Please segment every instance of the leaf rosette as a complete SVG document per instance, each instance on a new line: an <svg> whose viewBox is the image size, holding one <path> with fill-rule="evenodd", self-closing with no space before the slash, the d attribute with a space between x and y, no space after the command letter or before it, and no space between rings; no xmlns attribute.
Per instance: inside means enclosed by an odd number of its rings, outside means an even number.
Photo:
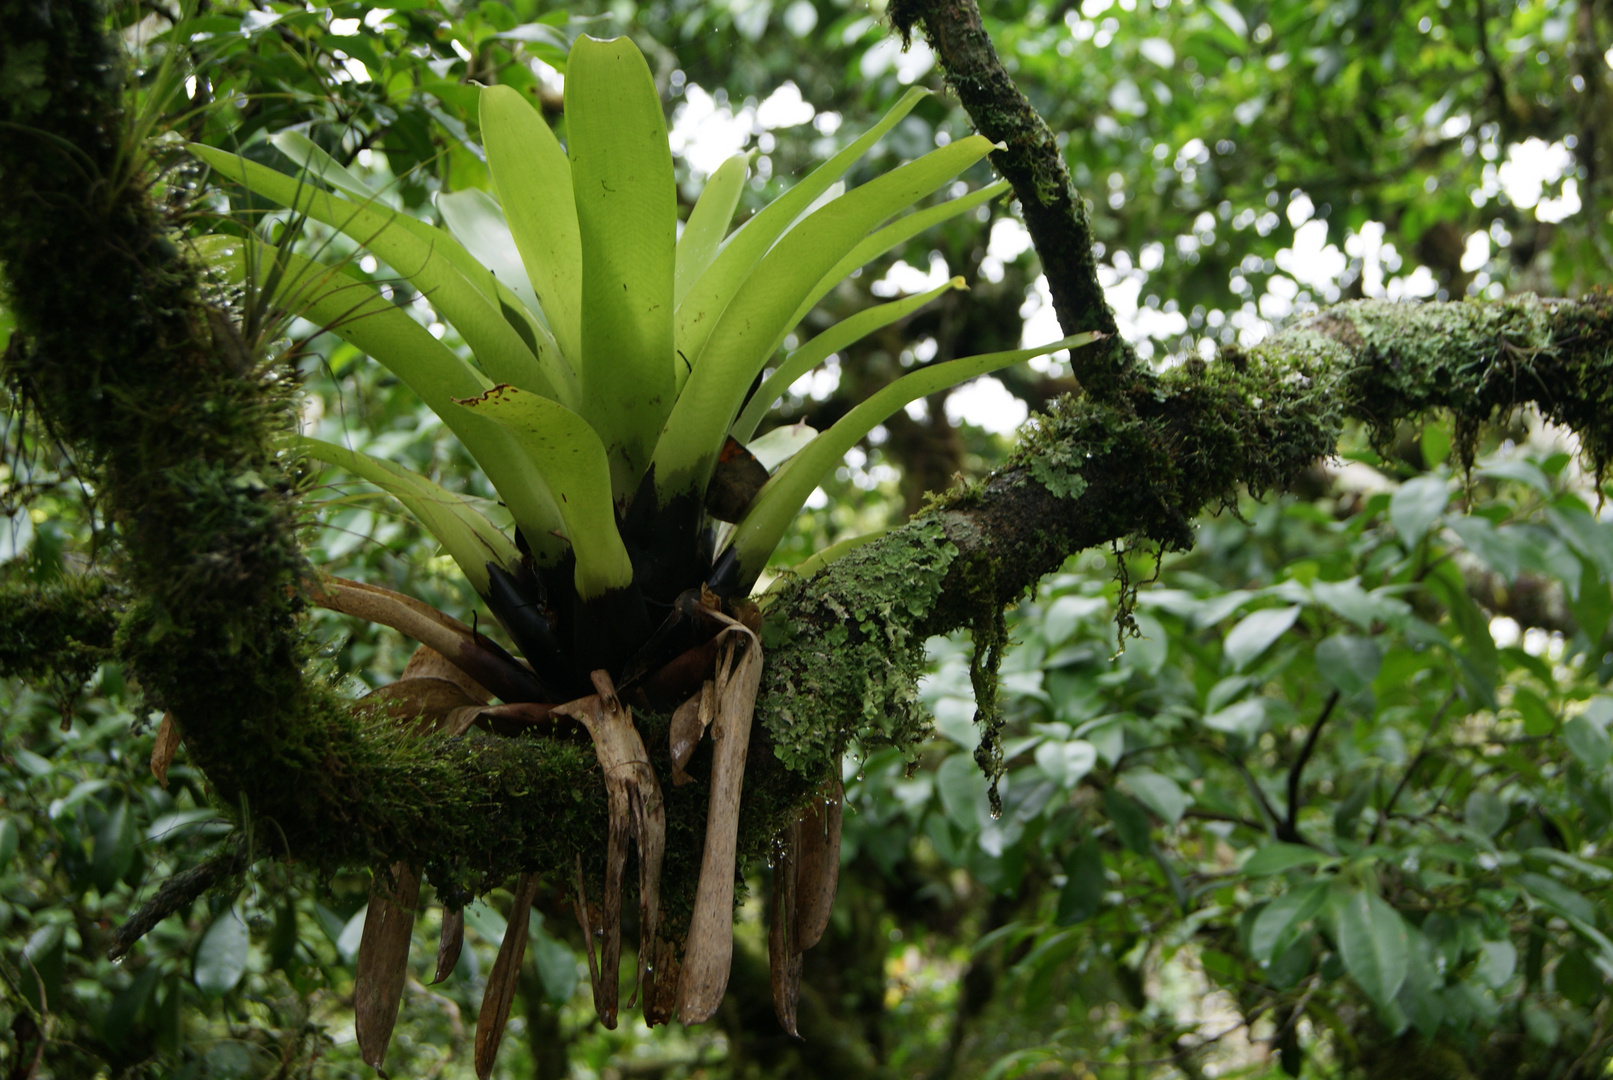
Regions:
<svg viewBox="0 0 1613 1080"><path fill-rule="evenodd" d="M589 672L644 673L689 643L675 632L679 597L704 588L726 599L746 595L816 484L866 432L914 399L1014 363L1093 340L1094 334L936 364L902 376L821 433L798 426L752 439L767 411L792 382L862 336L895 322L964 281L864 310L780 356L791 330L838 281L926 228L976 207L1007 189L1002 181L923 209L913 209L994 149L981 135L961 139L845 191L843 175L927 95L915 88L874 126L736 229L730 228L748 170L748 155L733 156L714 173L679 233L675 177L662 106L647 64L631 40L580 38L571 51L565 89L566 145L516 89L493 85L480 90L480 123L493 191L465 190L438 197L442 228L390 211L364 182L299 133L283 132L272 143L302 168L294 176L210 147L191 147L215 172L262 197L348 235L406 280L465 341L469 360L444 344L370 284L345 271L258 240L211 238L203 251L230 279L260 291L281 309L322 325L387 367L437 413L479 464L514 520L510 537L465 499L398 465L311 438L294 440L307 456L349 471L396 497L456 562L558 702L587 692Z"/></svg>

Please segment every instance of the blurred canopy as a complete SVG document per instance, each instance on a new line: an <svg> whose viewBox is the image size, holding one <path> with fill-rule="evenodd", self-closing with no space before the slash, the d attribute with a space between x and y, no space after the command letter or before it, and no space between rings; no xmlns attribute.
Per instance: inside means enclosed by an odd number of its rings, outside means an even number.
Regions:
<svg viewBox="0 0 1613 1080"><path fill-rule="evenodd" d="M806 956L799 1044L781 1034L767 1001L764 860L750 864L728 1003L707 1028L604 1031L594 1022L566 883L545 886L498 1077L819 1077L1598 1077L1613 1060L1613 693L1613 520L1572 436L1519 409L1482 431L1471 470L1453 455L1454 423L1438 414L1371 440L1357 429L1294 490L1200 520L1193 550L1158 557L1147 543L1077 553L1009 615L997 707L1005 724L1000 817L989 811L968 635L932 639L922 697L936 730L911 748L856 747L847 758L844 871L829 935ZM1583 296L1607 280L1613 199L1613 11L1591 0L1090 0L1060 4L1007 0L984 20L1006 67L1054 131L1092 215L1102 282L1126 340L1162 371L1259 343L1293 320L1339 301ZM435 194L489 183L478 144L476 83L515 86L560 126L566 49L575 35L630 33L648 57L667 108L684 213L725 155L755 151L742 217L863 130L912 83L944 88L922 34L905 47L876 8L855 0L671 0L557 7L545 3L119 5L112 18L129 51L128 92L165 171L153 188L193 233L275 227L274 208L240 192L199 191L199 167L167 148L197 140L291 171L267 136L300 130L412 215L433 217ZM18 1078L356 1076L351 972L370 878L263 860L165 922L116 967L104 957L111 929L168 879L250 836L251 807L220 806L182 752L160 786L148 770L156 719L117 663L66 671L26 635L2 646L5 744L0 794L0 1070ZM837 317L962 276L969 282L792 386L779 417L823 428L911 366L1059 337L1027 233L1006 199L925 234L832 292L822 306ZM1047 360L912 405L853 450L776 556L782 569L833 542L904 520L933 492L1002 463L1019 421L1075 387L1066 363ZM396 379L308 323L292 325L304 430L401 462L477 499L492 496L461 447ZM53 441L15 412L7 423L0 550L8 589L81 588L79 572L105 558L97 497ZM330 473L304 502L311 560L334 573L400 589L470 622L477 600L435 545L373 488ZM471 1077L470 1027L511 899L498 889L467 908L468 944L451 979L428 987L440 908L423 913L389 1068L395 1076ZM395 632L314 613L321 676L352 697L396 678L414 645ZM972 130L945 92L919 105L847 179L851 186ZM27 56L0 59L0 97L36 92ZM328 259L356 253L344 237L309 223L300 244ZM426 297L394 296L441 335ZM1116 610L1134 610L1135 631L1117 652ZM352 271L389 284L389 270L363 255Z"/></svg>

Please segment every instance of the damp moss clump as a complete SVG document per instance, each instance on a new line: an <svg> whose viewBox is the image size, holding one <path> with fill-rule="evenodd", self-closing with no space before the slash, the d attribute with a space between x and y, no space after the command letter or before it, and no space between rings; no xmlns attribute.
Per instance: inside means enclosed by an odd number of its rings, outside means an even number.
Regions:
<svg viewBox="0 0 1613 1080"><path fill-rule="evenodd" d="M50 684L70 692L82 686L111 655L118 614L119 592L110 580L97 574L75 574L44 584L27 581L10 581L0 584L0 676Z"/></svg>
<svg viewBox="0 0 1613 1080"><path fill-rule="evenodd" d="M939 521L932 517L851 552L812 578L792 583L768 609L763 639L768 659L757 709L775 756L792 772L817 780L831 774L852 739L867 748L891 744L908 753L929 731L929 719L915 688L925 660L925 636L916 629L936 604L957 551Z"/></svg>

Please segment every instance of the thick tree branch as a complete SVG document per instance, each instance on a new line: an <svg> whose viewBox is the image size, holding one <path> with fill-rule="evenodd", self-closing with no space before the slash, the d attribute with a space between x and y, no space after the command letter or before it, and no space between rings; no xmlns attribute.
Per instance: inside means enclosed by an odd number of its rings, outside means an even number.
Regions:
<svg viewBox="0 0 1613 1080"><path fill-rule="evenodd" d="M290 417L273 371L246 364L226 311L210 302L146 193L150 170L127 148L115 54L103 40L94 4L0 0L0 40L12 54L39 58L38 81L13 80L0 103L0 260L21 329L4 371L93 474L121 546L120 595L84 593L62 607L96 632L64 630L51 640L101 645L110 617L117 620L116 648L156 704L170 710L223 805L248 807L259 851L289 850L318 867L403 861L427 868L439 885L487 886L525 869L568 875L578 853L599 871L607 814L596 761L586 745L564 739L418 738L411 726L362 715L306 673L300 597L308 572L295 541L296 493L280 471L272 436ZM1466 450L1480 421L1526 399L1579 432L1598 464L1613 450L1613 303L1599 296L1584 301L1402 306L1368 302L1333 308L1254 350L1058 405L1005 468L810 579L789 585L767 609L765 678L746 783L740 851L760 852L852 740L913 742L926 728L914 687L926 636L969 624L1011 602L1073 552L1127 537L1186 547L1195 514L1249 489L1276 489L1330 451L1352 416L1386 433L1398 419L1436 408L1454 411ZM704 784L668 790L667 902L675 919L678 882L694 883ZM663 722L639 717L658 772L670 775Z"/></svg>

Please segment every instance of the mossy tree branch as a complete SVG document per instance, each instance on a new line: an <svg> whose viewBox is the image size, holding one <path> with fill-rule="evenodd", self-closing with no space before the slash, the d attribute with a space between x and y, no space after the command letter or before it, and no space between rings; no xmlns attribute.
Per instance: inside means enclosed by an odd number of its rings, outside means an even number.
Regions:
<svg viewBox="0 0 1613 1080"><path fill-rule="evenodd" d="M208 298L148 193L151 171L128 151L118 64L93 3L0 0L0 39L7 71L30 70L0 95L0 264L20 327L4 373L75 452L100 493L119 542L118 590L85 589L55 598L64 649L111 648L133 667L154 703L171 710L219 798L256 825L256 850L289 850L318 868L406 861L429 869L437 883L483 888L525 869L568 873L576 853L599 860L606 817L595 758L584 744L556 739L421 738L363 713L307 677L300 595L307 572L295 539L296 497L273 452L274 433L291 418L274 368L249 365L227 312ZM1405 306L1365 303L1334 308L1255 350L1128 385L1119 397L1062 403L1005 468L810 580L791 584L769 610L761 718L747 783L742 851L758 852L851 740L913 742L925 725L914 689L926 636L972 623L1016 598L1074 551L1130 536L1185 547L1194 515L1238 491L1277 488L1334 447L1347 418L1360 417L1384 431L1398 419L1437 407L1454 411L1467 438L1494 411L1528 399L1580 432L1598 464L1613 452L1613 305L1600 296L1586 301ZM703 788L668 789L667 899L695 881ZM645 742L664 756L665 730L647 717ZM0 643L17 640L10 606L0 613ZM27 667L0 649L8 674Z"/></svg>
<svg viewBox="0 0 1613 1080"><path fill-rule="evenodd" d="M976 486L945 497L932 510L787 591L768 611L773 647L760 714L790 761L830 755L846 736L916 740L925 722L911 690L927 636L973 625L981 612L1012 603L1074 552L1131 539L1179 550L1191 546L1195 516L1235 500L1241 487L1257 493L1281 489L1335 449L1347 421L1363 421L1385 442L1398 421L1440 409L1455 415L1459 452L1470 457L1480 424L1515 406L1533 403L1549 418L1576 431L1598 470L1613 458L1613 297L1598 294L1581 301L1543 301L1528 296L1496 302L1406 305L1366 300L1333 307L1248 351L1179 367L1121 406L1067 397L1036 422L1009 463Z"/></svg>
<svg viewBox="0 0 1613 1080"><path fill-rule="evenodd" d="M1114 402L1146 380L1146 373L1121 337L1099 280L1087 205L1075 187L1056 137L1004 68L985 29L976 0L893 0L888 9L891 22L907 44L915 27L920 28L935 51L948 85L955 92L978 132L1004 147L991 155L991 161L1013 187L1026 226L1044 270L1060 325L1068 336L1096 329L1111 336L1074 353L1073 371L1089 396Z"/></svg>

